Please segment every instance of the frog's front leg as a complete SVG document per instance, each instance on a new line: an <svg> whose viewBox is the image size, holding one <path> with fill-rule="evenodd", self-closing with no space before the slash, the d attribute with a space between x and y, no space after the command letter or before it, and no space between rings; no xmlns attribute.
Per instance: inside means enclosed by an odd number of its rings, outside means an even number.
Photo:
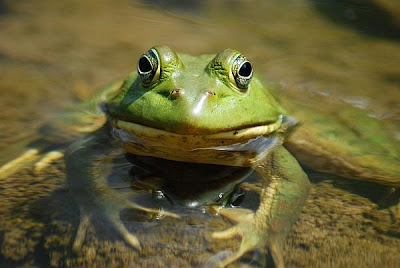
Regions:
<svg viewBox="0 0 400 268"><path fill-rule="evenodd" d="M108 184L107 179L115 165L114 160L123 153L111 136L109 128L106 126L87 136L69 147L66 153L66 166L69 189L74 198L80 206L80 222L73 245L73 250L78 251L81 247L86 237L86 230L89 225L90 220L97 214L104 216L114 228L129 245L136 249L140 249L140 244L135 235L130 233L124 225L120 218L120 212L124 209L135 209L156 215L157 220L166 216L178 218L179 216L173 213L167 212L162 209L148 208L135 203L130 199L133 197L131 192L122 192ZM126 165L132 165L125 161L117 166Z"/></svg>
<svg viewBox="0 0 400 268"><path fill-rule="evenodd" d="M215 238L230 238L237 235L242 236L242 241L240 247L237 252L221 261L219 265L223 267L233 262L238 259L245 253L250 250L261 247L266 246L270 249L276 267L284 267L283 255L282 253L285 240L294 222L296 221L307 198L309 190L309 182L307 176L302 169L296 160L285 148L281 146L261 159L256 162L254 168L263 178L264 187L261 192L259 209L254 213L241 209L219 209L220 214L239 223L235 226L222 232L216 232L211 235Z"/></svg>

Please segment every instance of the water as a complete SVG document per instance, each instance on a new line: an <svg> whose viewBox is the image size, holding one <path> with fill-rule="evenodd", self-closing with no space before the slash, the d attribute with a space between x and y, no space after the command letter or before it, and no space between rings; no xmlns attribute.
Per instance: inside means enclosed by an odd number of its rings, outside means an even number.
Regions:
<svg viewBox="0 0 400 268"><path fill-rule="evenodd" d="M334 111L339 107L357 107L373 118L383 120L390 125L390 137L400 138L400 83L399 4L389 0L351 1L181 1L141 1L38 1L0 1L0 89L1 93L0 136L1 162L18 154L22 148L16 142L36 137L39 128L44 122L80 100L88 98L95 90L113 80L121 78L136 67L138 57L155 44L167 44L177 51L191 54L216 53L228 47L238 49L251 61L258 76L266 82L275 84L279 95L322 110ZM122 213L125 222L141 220L143 225L128 225L145 245L141 253L133 250L111 231L107 222L100 217L93 221L80 254L73 253L71 248L79 219L79 208L71 199L66 185L64 162L60 159L37 177L30 169L24 169L12 176L2 179L0 185L0 263L2 267L29 266L103 266L132 265L156 267L199 266L216 253L225 254L240 241L212 241L210 232L228 227L230 223L205 211L185 210L185 219L180 222L167 218L161 221L149 219L142 215L132 218L132 213ZM285 260L288 267L342 267L355 266L400 267L399 222L389 208L397 198L392 189L372 183L362 183L308 170L313 184L310 198L285 247ZM244 260L258 266L262 262L263 256L248 254Z"/></svg>

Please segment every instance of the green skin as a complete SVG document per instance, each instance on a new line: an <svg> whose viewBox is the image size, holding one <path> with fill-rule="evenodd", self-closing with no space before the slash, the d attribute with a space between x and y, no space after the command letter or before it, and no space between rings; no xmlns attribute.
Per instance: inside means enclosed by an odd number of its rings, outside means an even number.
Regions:
<svg viewBox="0 0 400 268"><path fill-rule="evenodd" d="M159 58L159 69L150 85L144 85L136 72L129 75L115 95L117 86L113 85L102 90L94 99L99 100L105 97L109 100L103 105L108 120L103 127L85 137L71 146L66 153L67 176L71 190L81 207L81 221L73 248L78 251L85 238L85 230L94 211L100 211L110 221L126 242L140 250L140 243L134 235L128 232L120 220L119 213L122 209L129 207L156 213L160 212L137 205L107 186L106 177L111 172L109 162L116 154L116 147L123 148L126 152L178 161L203 162L194 148L207 148L230 144L244 143L260 135L259 127L276 124L278 128L271 131L263 130L262 136L274 138L277 142L272 148L256 154L239 153L238 157L242 160L231 165L249 167L257 171L263 178L259 207L256 212L240 209L219 208L219 213L238 223L231 229L211 234L215 238L229 238L239 235L243 238L239 250L217 264L223 267L241 257L246 252L256 248L268 246L277 267L284 267L282 251L285 239L292 225L297 219L308 195L309 183L307 176L293 156L282 146L285 127L279 121L286 112L257 78L253 77L247 89L240 89L236 84L231 71L234 59L240 52L228 49L215 56L209 55L194 57L176 53L166 46L156 46L156 50ZM125 137L122 141L110 133L121 131L136 135L135 131L122 128L118 121L130 122L146 127L138 136L143 144L156 145L173 144L162 154L155 150L145 151L127 146L131 141ZM232 160L217 158L217 151L209 148L205 162L229 165ZM236 134L244 129L248 130L239 139ZM212 136L223 132L223 139ZM155 136L158 140L147 140L148 136ZM163 212L167 216L176 217L173 213Z"/></svg>

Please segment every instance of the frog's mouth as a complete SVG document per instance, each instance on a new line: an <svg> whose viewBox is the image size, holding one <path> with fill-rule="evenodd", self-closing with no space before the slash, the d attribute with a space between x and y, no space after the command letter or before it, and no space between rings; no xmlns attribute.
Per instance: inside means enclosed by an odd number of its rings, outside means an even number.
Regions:
<svg viewBox="0 0 400 268"><path fill-rule="evenodd" d="M244 142L244 141L261 136L267 136L275 132L281 128L284 116L280 116L275 122L267 124L220 132L209 134L179 134L160 129L150 127L128 121L113 118L111 121L112 126L119 137L126 137L128 133L131 137L122 139L126 141L138 141L145 144L149 141L153 144L157 144L157 143L174 147L181 146L186 149L190 149L199 148L207 146L220 146Z"/></svg>

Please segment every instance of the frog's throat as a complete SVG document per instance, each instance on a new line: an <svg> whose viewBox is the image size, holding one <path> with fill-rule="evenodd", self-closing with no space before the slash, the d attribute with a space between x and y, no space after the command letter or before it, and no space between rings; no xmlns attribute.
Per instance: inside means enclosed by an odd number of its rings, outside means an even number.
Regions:
<svg viewBox="0 0 400 268"><path fill-rule="evenodd" d="M145 126L136 123L120 120L112 120L113 128L125 130L139 139L144 138L173 141L173 143L178 144L182 141L182 143L187 145L191 144L196 146L207 145L224 145L238 143L260 136L265 136L270 134L281 128L282 124L282 115L275 122L268 124L234 130L225 131L211 134L179 134Z"/></svg>

